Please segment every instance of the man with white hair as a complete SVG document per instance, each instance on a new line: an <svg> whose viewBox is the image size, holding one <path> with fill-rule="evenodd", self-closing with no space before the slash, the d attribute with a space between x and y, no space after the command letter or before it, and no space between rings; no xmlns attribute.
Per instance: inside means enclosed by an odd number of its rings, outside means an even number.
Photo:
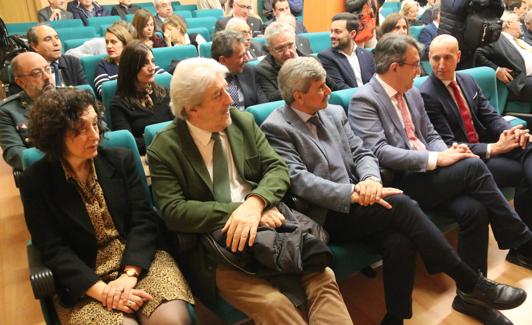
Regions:
<svg viewBox="0 0 532 325"><path fill-rule="evenodd" d="M38 11L38 18L39 22L56 21L58 20L71 19L73 18L73 14L67 11L62 8L64 4L64 0L48 0L49 6L45 7Z"/></svg>
<svg viewBox="0 0 532 325"><path fill-rule="evenodd" d="M251 15L252 7L251 0L235 0L233 3L233 12L231 16L226 17L222 17L216 22L215 29L216 32L224 30L227 23L231 18L236 17L244 19L247 23L251 29L253 37L261 34L262 26L262 22L260 18L255 17Z"/></svg>
<svg viewBox="0 0 532 325"><path fill-rule="evenodd" d="M477 49L475 58L477 66L487 66L496 70L497 79L501 81L506 85L510 92L509 99L530 102L532 102L532 46L521 40L522 33L521 24L517 15L509 11L505 11L501 18L503 22L503 30L498 41Z"/></svg>
<svg viewBox="0 0 532 325"><path fill-rule="evenodd" d="M154 0L154 6L157 13L154 17L154 19L156 31L161 32L162 30L162 26L165 21L169 17L173 14L173 9L172 4L170 0Z"/></svg>
<svg viewBox="0 0 532 325"><path fill-rule="evenodd" d="M264 55L261 44L257 43L252 40L252 30L244 19L236 17L232 17L226 24L225 31L229 31L236 32L241 34L245 41L246 48L246 52L248 60L256 59Z"/></svg>
<svg viewBox="0 0 532 325"><path fill-rule="evenodd" d="M158 134L147 151L152 177L153 190L163 218L171 231L190 233L203 239L182 255L182 264L194 294L208 306L214 306L217 292L226 300L259 324L307 324L306 318L311 323L326 323L332 319L337 324L352 324L331 269L318 263L318 267L310 271L303 260L303 272L291 274L281 287L297 285L301 290L295 296L303 295L301 303L306 305L308 313L303 317L296 307L290 289L282 293L278 287L271 285L276 280L258 276L267 268L262 264L255 264L254 273L250 273L248 265L231 268L226 260L236 263L260 248L259 241L265 230L273 234L285 223L286 210L279 204L289 185L287 166L271 147L250 114L230 108L232 101L226 89L227 85L225 76L229 69L212 59L192 58L178 63L172 79L170 92L172 107L176 120ZM224 252L224 261L219 255L220 250ZM267 257L263 250L260 257ZM216 252L208 249L216 246Z"/></svg>
<svg viewBox="0 0 532 325"><path fill-rule="evenodd" d="M278 22L274 22L267 27L265 32L266 44L268 53L264 59L256 66L257 80L257 85L263 92L269 101L274 101L282 99L277 84L277 76L280 69L284 62L291 58L295 58L303 54L296 49L296 39L294 29L289 25Z"/></svg>

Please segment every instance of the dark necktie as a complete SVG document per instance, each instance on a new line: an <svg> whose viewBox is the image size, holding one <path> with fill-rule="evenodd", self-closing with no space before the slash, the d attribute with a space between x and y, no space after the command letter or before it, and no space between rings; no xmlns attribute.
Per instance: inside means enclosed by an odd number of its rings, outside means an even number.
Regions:
<svg viewBox="0 0 532 325"><path fill-rule="evenodd" d="M62 83L60 70L58 66L58 62L56 61L55 61L51 63L51 65L54 71L55 79L55 85L58 87L62 86Z"/></svg>
<svg viewBox="0 0 532 325"><path fill-rule="evenodd" d="M478 143L479 141L478 135L475 129L470 112L466 104L465 100L460 91L457 83L453 80L449 85L452 91L456 101L459 111L461 117L465 128L467 138L469 143Z"/></svg>
<svg viewBox="0 0 532 325"><path fill-rule="evenodd" d="M223 202L231 202L231 195L229 178L227 157L222 145L219 133L215 132L211 136L214 141L213 152L213 187L214 197L216 201Z"/></svg>
<svg viewBox="0 0 532 325"><path fill-rule="evenodd" d="M329 180L338 183L351 183L349 175L340 152L326 130L317 114L314 114L308 121L316 126L318 137L319 142L322 148L325 152L326 158L329 164Z"/></svg>
<svg viewBox="0 0 532 325"><path fill-rule="evenodd" d="M237 108L242 111L244 110L244 103L240 100L239 91L238 79L233 75L228 75L226 78L228 85L227 89L233 101L233 106Z"/></svg>

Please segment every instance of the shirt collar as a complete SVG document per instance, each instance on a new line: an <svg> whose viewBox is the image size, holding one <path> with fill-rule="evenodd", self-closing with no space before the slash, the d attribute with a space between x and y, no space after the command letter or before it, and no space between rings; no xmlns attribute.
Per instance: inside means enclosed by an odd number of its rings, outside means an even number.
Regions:
<svg viewBox="0 0 532 325"><path fill-rule="evenodd" d="M205 130L195 126L192 124L187 120L186 122L191 136L196 143L198 143L203 146L207 146L211 140L212 134L212 132Z"/></svg>
<svg viewBox="0 0 532 325"><path fill-rule="evenodd" d="M441 80L443 84L447 87L449 87L449 85L452 81L456 81L456 71L453 75L453 79L449 80Z"/></svg>
<svg viewBox="0 0 532 325"><path fill-rule="evenodd" d="M381 79L377 73L375 76L377 81L379 82L384 89L389 98L393 98L398 92L391 86Z"/></svg>
<svg viewBox="0 0 532 325"><path fill-rule="evenodd" d="M303 121L303 122L307 123L308 121L313 115L307 113L299 110L291 106L290 107Z"/></svg>

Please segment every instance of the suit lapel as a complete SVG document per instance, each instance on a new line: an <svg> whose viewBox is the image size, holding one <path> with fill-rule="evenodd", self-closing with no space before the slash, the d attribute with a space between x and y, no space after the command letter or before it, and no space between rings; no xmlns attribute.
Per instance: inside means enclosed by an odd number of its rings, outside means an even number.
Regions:
<svg viewBox="0 0 532 325"><path fill-rule="evenodd" d="M209 174L202 157L195 144L190 134L187 126L185 121L181 119L176 119L176 131L178 134L177 136L179 144L183 151L187 153L185 157L189 162L192 167L206 186L211 192L214 198L214 194L212 188L212 182Z"/></svg>
<svg viewBox="0 0 532 325"><path fill-rule="evenodd" d="M458 106L451 94L447 88L442 81L438 79L432 74L430 77L433 81L433 83L437 89L437 93L440 94L442 102L445 115L453 118L457 126L459 126L464 138L467 139L464 123L460 114ZM469 101L467 99L467 95L461 87L462 82L463 81L459 80L458 84L463 93L466 97L466 101L471 108ZM459 78L457 73L457 79Z"/></svg>
<svg viewBox="0 0 532 325"><path fill-rule="evenodd" d="M339 61L341 66L341 70L344 75L351 80L351 82L356 88L356 86L360 86L362 85L357 85L356 77L353 69L347 57L346 56L335 49L333 49L333 52L337 57Z"/></svg>
<svg viewBox="0 0 532 325"><path fill-rule="evenodd" d="M379 82L374 76L370 82L370 84L374 90L375 93L379 94L378 96L374 96L379 103L379 107L382 107L385 113L392 122L394 126L397 130L401 136L406 146L409 147L409 142L399 116L396 109L387 94L385 90ZM383 128L385 127L383 124Z"/></svg>
<svg viewBox="0 0 532 325"><path fill-rule="evenodd" d="M286 122L291 125L298 130L306 135L319 149L325 159L327 157L324 150L321 146L321 144L318 139L316 139L307 126L303 121L292 109L287 106L283 106L285 107L280 108L282 114L285 118Z"/></svg>
<svg viewBox="0 0 532 325"><path fill-rule="evenodd" d="M94 161L98 181L102 189L107 206L119 233L123 233L124 226L121 222L124 220L117 220L116 216L120 215L120 208L115 203L119 202L124 199L123 195L127 195L124 192L124 188L123 179L116 177L116 169L111 163L100 155L98 155Z"/></svg>
<svg viewBox="0 0 532 325"><path fill-rule="evenodd" d="M371 77L372 76L367 76L367 71L366 67L367 67L371 66L371 62L368 62L368 56L361 47L357 47L356 52L357 57L358 59L361 72L361 78L363 82L365 82L364 80L368 81ZM363 85L358 85L359 87Z"/></svg>
<svg viewBox="0 0 532 325"><path fill-rule="evenodd" d="M54 184L51 188L55 189L52 193L52 198L56 206L58 206L66 215L77 223L86 231L92 234L95 232L75 183L65 179L65 175L62 167L59 162L51 163L50 178Z"/></svg>
<svg viewBox="0 0 532 325"><path fill-rule="evenodd" d="M229 142L231 146L231 150L234 162L239 175L244 179L244 167L245 159L243 151L241 148L243 148L243 136L241 130L233 125L230 125L225 131L228 137Z"/></svg>

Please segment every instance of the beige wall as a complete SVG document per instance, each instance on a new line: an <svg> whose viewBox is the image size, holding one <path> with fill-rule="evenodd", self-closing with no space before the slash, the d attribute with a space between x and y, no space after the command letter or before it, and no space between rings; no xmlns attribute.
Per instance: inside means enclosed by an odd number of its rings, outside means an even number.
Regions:
<svg viewBox="0 0 532 325"><path fill-rule="evenodd" d="M37 21L37 17L36 12L40 9L48 5L48 0L22 0L20 5L13 6L14 0L0 0L0 11L2 19L7 23L11 23L33 21ZM98 3L103 4L113 4L118 3L118 0L99 0ZM198 0L178 0L183 4L195 4ZM146 2L150 0L132 0L133 3ZM254 7L255 12L257 0L252 0Z"/></svg>

